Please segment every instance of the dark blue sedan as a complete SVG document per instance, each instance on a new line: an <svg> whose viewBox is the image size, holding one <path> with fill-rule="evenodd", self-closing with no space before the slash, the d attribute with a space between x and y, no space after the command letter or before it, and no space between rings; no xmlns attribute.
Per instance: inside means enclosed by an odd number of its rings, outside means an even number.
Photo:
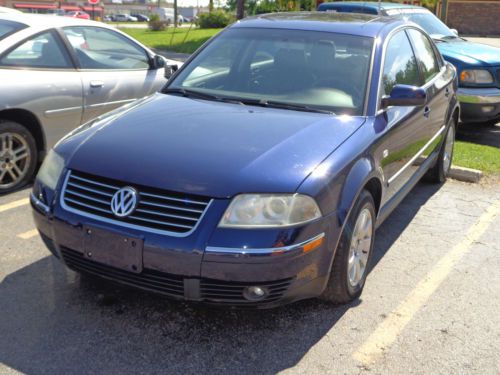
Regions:
<svg viewBox="0 0 500 375"><path fill-rule="evenodd" d="M366 15L287 13L261 16L233 24L201 48L170 80L161 92L85 124L63 139L48 155L35 182L31 198L37 228L50 251L72 269L180 299L233 306L271 307L310 297L319 297L335 303L346 303L360 296L370 267L375 230L423 175L436 182L444 182L452 162L455 128L459 115L456 93L456 70L444 61L430 38L419 28L402 20Z"/></svg>

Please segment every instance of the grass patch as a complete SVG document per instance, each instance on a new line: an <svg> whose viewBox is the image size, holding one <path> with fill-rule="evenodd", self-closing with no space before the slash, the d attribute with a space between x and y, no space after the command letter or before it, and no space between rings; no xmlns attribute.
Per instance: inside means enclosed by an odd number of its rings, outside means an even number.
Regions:
<svg viewBox="0 0 500 375"><path fill-rule="evenodd" d="M453 159L453 164L458 166L482 170L484 173L500 175L500 148L460 141L456 141Z"/></svg>
<svg viewBox="0 0 500 375"><path fill-rule="evenodd" d="M208 40L222 29L216 29L180 28L176 28L171 27L164 31L153 31L146 29L120 28L120 30L128 34L150 48L160 49L183 53L192 53Z"/></svg>

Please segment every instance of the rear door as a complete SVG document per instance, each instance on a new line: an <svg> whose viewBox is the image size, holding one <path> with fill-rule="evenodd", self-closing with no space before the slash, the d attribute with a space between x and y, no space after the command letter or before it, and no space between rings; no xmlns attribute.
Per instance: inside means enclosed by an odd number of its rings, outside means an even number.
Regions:
<svg viewBox="0 0 500 375"><path fill-rule="evenodd" d="M408 29L408 34L412 43L420 70L424 80L424 85L427 95L427 101L426 108L428 119L426 125L427 137L432 141L422 155L424 157L428 156L440 143L441 138L444 134L444 128L446 120L452 88L451 89L452 81L447 73L444 63L434 47L430 39L420 31L416 29Z"/></svg>
<svg viewBox="0 0 500 375"><path fill-rule="evenodd" d="M84 97L84 108L82 122L87 121L127 103L156 92L166 81L163 76L163 69L150 69L150 58L143 48L128 38L115 31L105 28L89 26L65 27L62 32L73 49L82 78Z"/></svg>

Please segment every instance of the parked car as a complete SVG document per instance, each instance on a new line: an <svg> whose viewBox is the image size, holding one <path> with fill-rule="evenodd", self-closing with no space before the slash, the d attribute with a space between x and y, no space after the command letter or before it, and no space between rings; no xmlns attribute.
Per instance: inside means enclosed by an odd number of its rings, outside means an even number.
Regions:
<svg viewBox="0 0 500 375"><path fill-rule="evenodd" d="M88 20L90 19L90 15L87 13L83 11L72 11L65 13L64 16L74 18L76 18Z"/></svg>
<svg viewBox="0 0 500 375"><path fill-rule="evenodd" d="M103 17L103 21L105 22L109 22L113 21L112 17L108 15L106 15Z"/></svg>
<svg viewBox="0 0 500 375"><path fill-rule="evenodd" d="M21 13L20 11L12 8L4 7L0 6L0 13Z"/></svg>
<svg viewBox="0 0 500 375"><path fill-rule="evenodd" d="M4 146L0 146L0 193L8 192L21 186L31 179L38 164L50 148L65 134L79 125L115 108L155 92L166 82L163 68L164 60L147 48L120 31L100 23L72 18L19 14L0 15L0 139L4 140Z"/></svg>
<svg viewBox="0 0 500 375"><path fill-rule="evenodd" d="M173 24L174 18L174 9L172 8L158 8L158 7L153 9L152 13L154 14L158 14L159 16L161 21L165 21L171 24ZM177 16L178 24L182 24L183 20L182 16L180 14Z"/></svg>
<svg viewBox="0 0 500 375"><path fill-rule="evenodd" d="M136 21L143 22L149 22L149 17L143 14L131 14L131 16L136 18L138 20Z"/></svg>
<svg viewBox="0 0 500 375"><path fill-rule="evenodd" d="M113 21L118 22L137 22L138 20L137 18L127 14L117 14L112 16Z"/></svg>
<svg viewBox="0 0 500 375"><path fill-rule="evenodd" d="M451 62L458 70L459 84L458 96L461 108L461 122L470 122L495 124L500 121L500 48L471 42L459 37L457 31L450 29L432 13L425 8L397 3L380 3L380 9L378 3L372 2L335 2L319 4L318 11L330 11L355 13L378 14L399 18L404 18L421 26L433 38L445 60Z"/></svg>
<svg viewBox="0 0 500 375"><path fill-rule="evenodd" d="M444 181L450 168L459 109L456 94L456 70L443 60L432 41L419 27L406 21L365 15L314 13L271 14L243 20L220 32L168 81L162 92L78 128L57 145L41 167L31 197L36 225L49 249L70 268L181 299L226 305L268 307L317 296L336 303L345 303L359 297L371 264L375 230L424 174L437 183Z"/></svg>

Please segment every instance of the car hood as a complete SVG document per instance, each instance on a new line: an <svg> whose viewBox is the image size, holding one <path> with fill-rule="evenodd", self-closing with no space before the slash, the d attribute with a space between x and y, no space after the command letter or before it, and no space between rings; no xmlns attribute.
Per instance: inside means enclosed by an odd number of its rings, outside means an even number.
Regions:
<svg viewBox="0 0 500 375"><path fill-rule="evenodd" d="M223 198L230 197L243 192L294 192L311 171L359 127L364 121L364 117L334 116L324 114L275 109L199 100L170 95L156 94L150 99L126 109L126 113L84 132L89 134L68 138L59 148L65 149L64 143L71 143L74 137L77 141L72 146L70 155L66 152L68 168L122 181L130 184L145 185L162 189Z"/></svg>
<svg viewBox="0 0 500 375"><path fill-rule="evenodd" d="M490 46L483 44L465 41L453 41L449 42L443 42L436 44L445 59L445 60L450 59L456 60L469 65L500 65L500 48Z"/></svg>

